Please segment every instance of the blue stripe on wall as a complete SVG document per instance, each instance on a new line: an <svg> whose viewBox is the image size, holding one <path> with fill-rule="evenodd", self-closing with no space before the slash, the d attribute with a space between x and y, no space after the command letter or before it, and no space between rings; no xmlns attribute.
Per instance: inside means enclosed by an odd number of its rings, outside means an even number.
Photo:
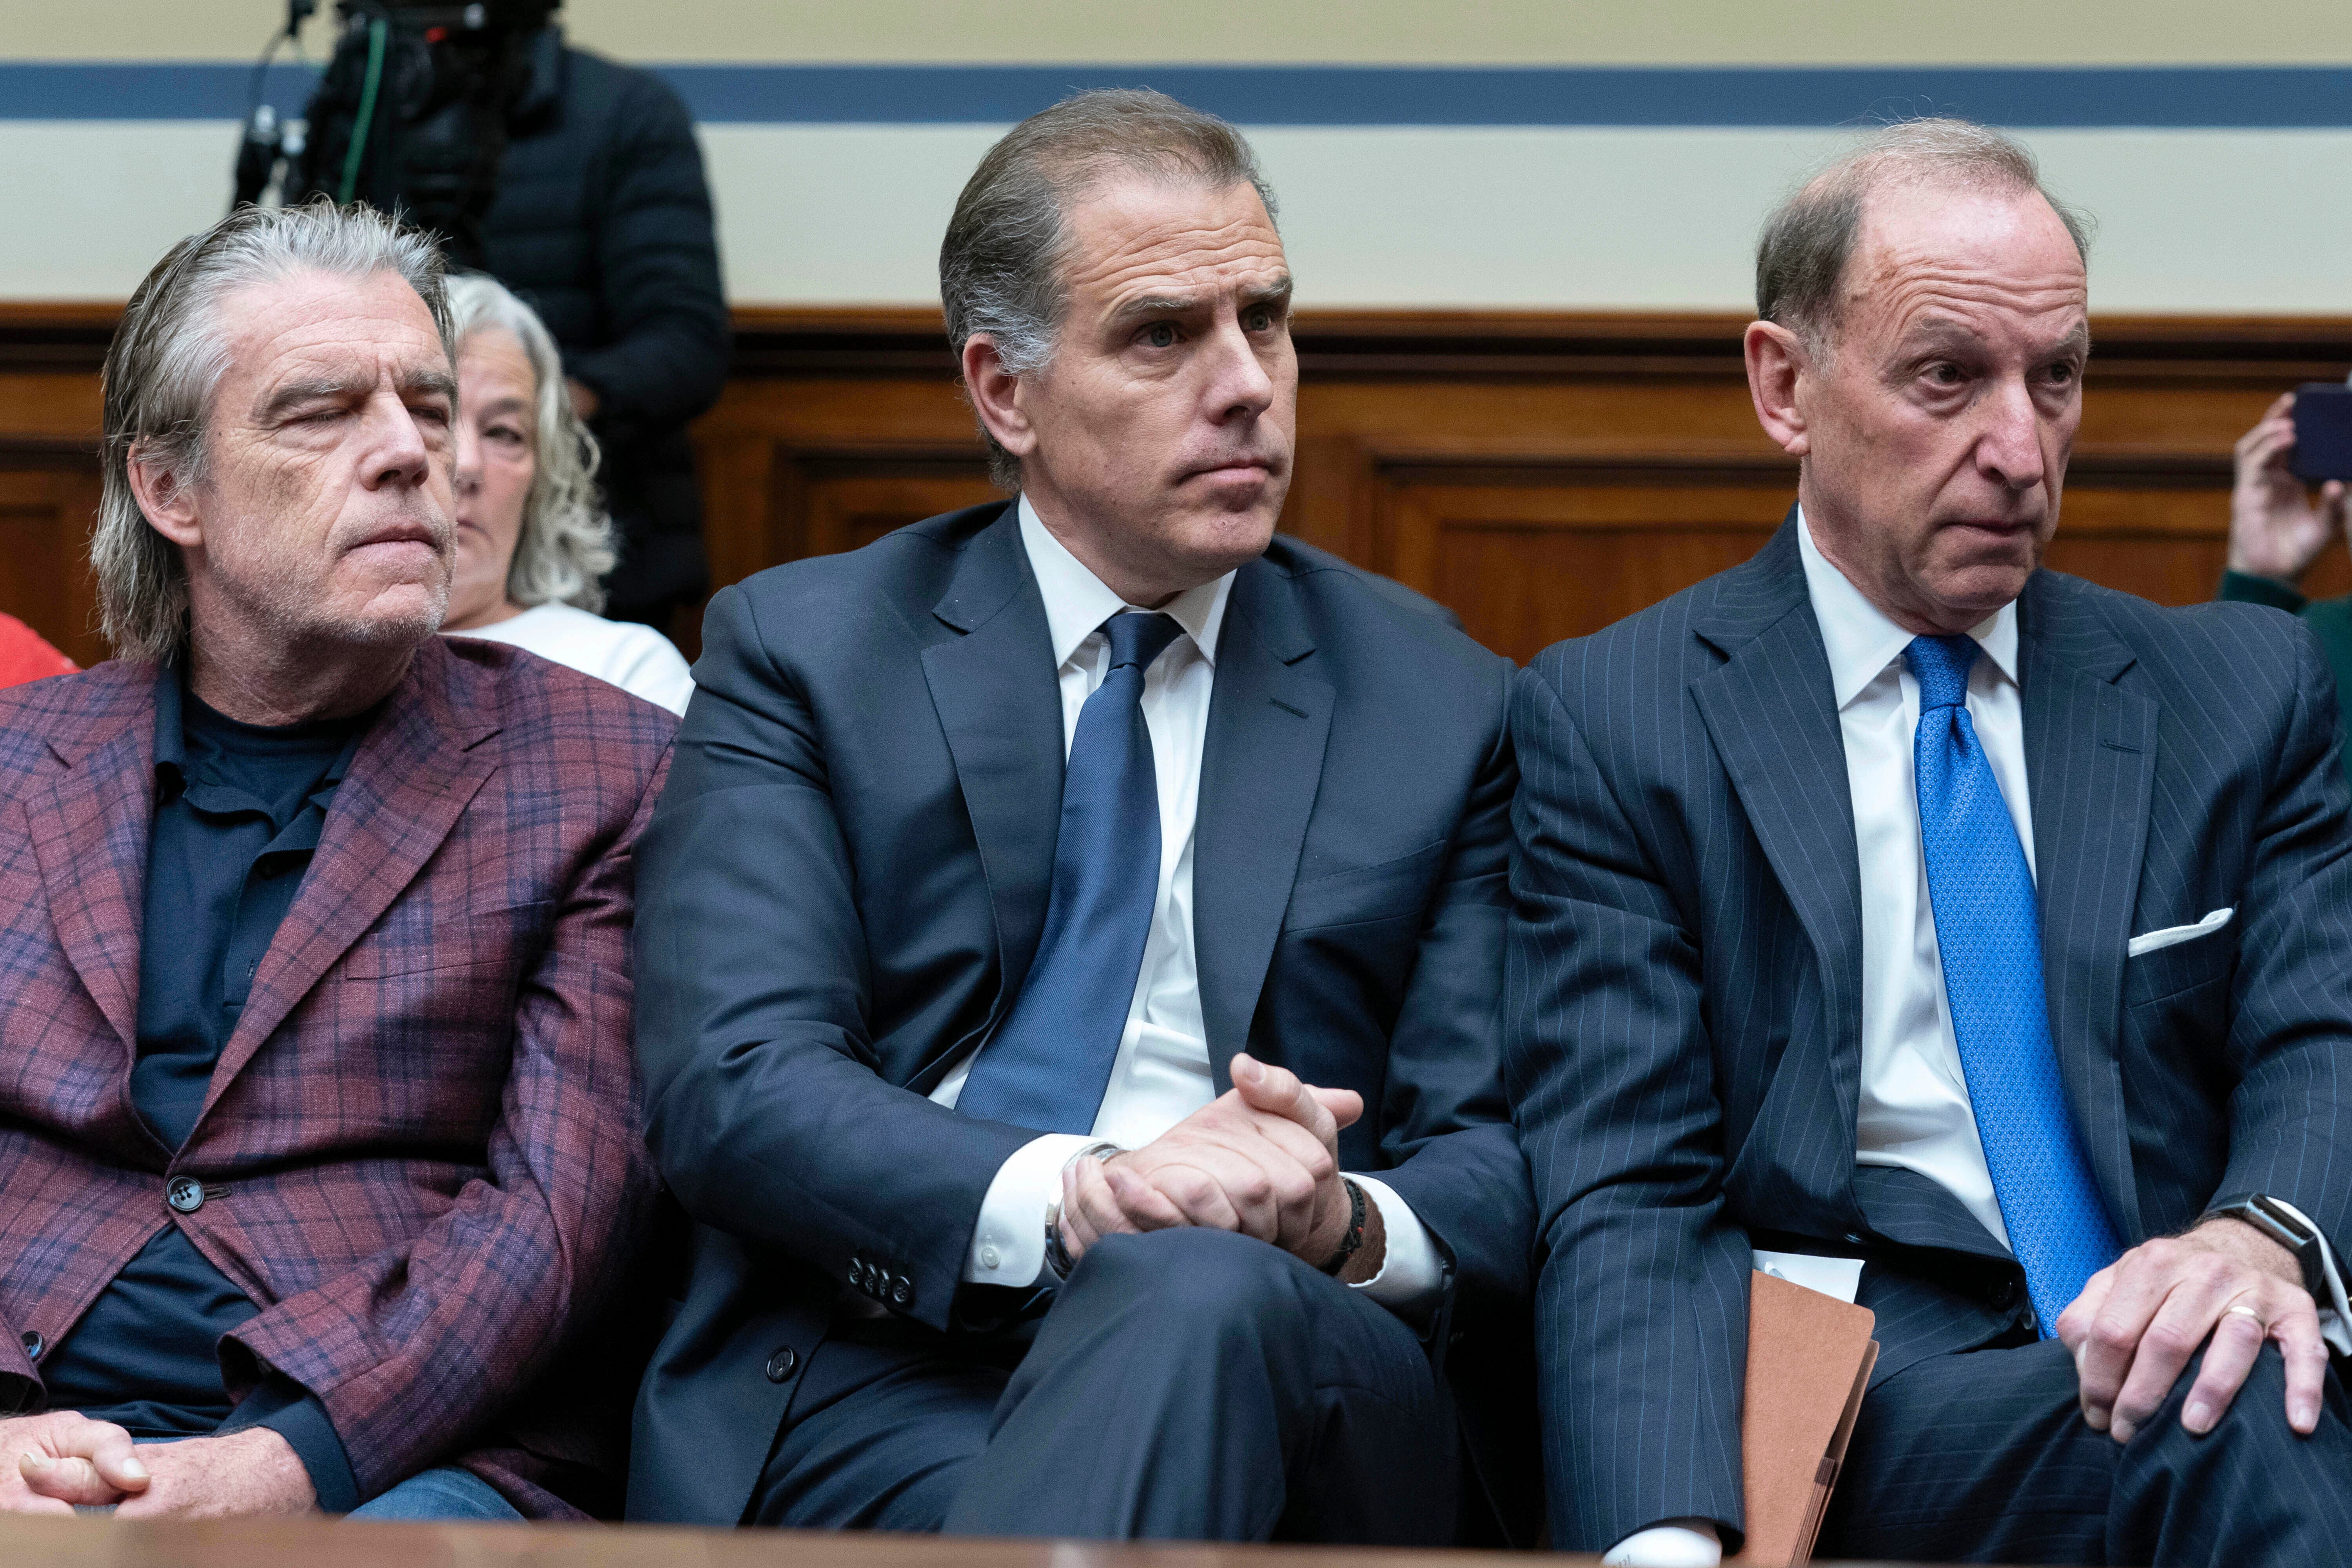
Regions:
<svg viewBox="0 0 2352 1568"><path fill-rule="evenodd" d="M1245 125L1681 126L1829 127L1935 111L2019 127L2352 128L2352 68L1397 68L1381 67L671 65L657 68L704 122L900 123L1009 123L1083 87L1150 86ZM239 120L249 99L251 68L210 62L107 64L0 62L0 120ZM298 66L271 69L266 95L283 113L297 113L315 77Z"/></svg>

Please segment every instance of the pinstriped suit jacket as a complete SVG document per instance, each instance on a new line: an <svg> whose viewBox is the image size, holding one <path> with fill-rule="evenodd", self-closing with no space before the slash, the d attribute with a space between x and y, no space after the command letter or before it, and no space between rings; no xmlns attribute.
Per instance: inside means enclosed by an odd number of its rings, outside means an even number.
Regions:
<svg viewBox="0 0 2352 1568"><path fill-rule="evenodd" d="M1510 1090L1539 1206L1538 1333L1551 1518L1562 1546L1597 1550L1647 1524L1684 1515L1740 1524L1739 1414L1751 1234L1767 1230L1870 1258L1862 1300L1880 1312L1881 1377L1926 1355L1981 1344L2017 1320L1940 1265L2007 1256L1948 1193L1909 1172L1855 1166L1861 973L1859 858L1831 672L1801 567L1793 516L1758 557L1593 637L1554 646L1517 678L1511 723L1522 769L1506 1001ZM2352 864L2332 679L2311 635L2283 613L2233 604L2170 610L2045 570L2020 598L2021 680L2050 1013L2063 1075L2103 1196L2128 1245L2188 1226L2211 1203L2259 1191L2294 1202L2343 1246L2352 1240ZM2238 916L2217 934L2126 960L2127 939L2230 906Z"/></svg>

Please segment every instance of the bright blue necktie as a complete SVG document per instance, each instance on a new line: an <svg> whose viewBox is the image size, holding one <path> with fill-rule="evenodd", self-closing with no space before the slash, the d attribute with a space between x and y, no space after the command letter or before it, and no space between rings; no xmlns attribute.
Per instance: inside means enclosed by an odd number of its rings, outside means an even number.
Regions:
<svg viewBox="0 0 2352 1568"><path fill-rule="evenodd" d="M1920 714L1914 740L1916 795L1933 913L1951 1018L1974 1116L2013 1254L2022 1268L2042 1338L2053 1336L2057 1318L2095 1272L2114 1262L2122 1250L2095 1184L2087 1154L2068 1107L2048 1018L2036 890L2003 796L1965 706L1969 673L1980 649L1972 637L1917 637L1906 652L1919 688Z"/></svg>
<svg viewBox="0 0 2352 1568"><path fill-rule="evenodd" d="M1090 1132L1110 1077L1133 997L1158 893L1161 845L1153 749L1139 703L1147 670L1181 628L1165 614L1123 612L1103 625L1110 645L1110 669L1083 707L1074 732L1064 778L1060 823L1046 916L1038 951L1008 1019L979 1052L956 1105L961 1113L1047 1132Z"/></svg>

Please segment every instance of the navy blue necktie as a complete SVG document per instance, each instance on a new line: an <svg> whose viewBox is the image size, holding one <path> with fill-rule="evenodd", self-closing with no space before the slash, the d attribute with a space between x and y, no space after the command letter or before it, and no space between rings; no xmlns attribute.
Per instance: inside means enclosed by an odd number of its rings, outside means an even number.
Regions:
<svg viewBox="0 0 2352 1568"><path fill-rule="evenodd" d="M1161 854L1158 790L1152 747L1140 703L1146 670L1182 628L1165 614L1117 614L1103 626L1110 645L1110 669L1080 710L1065 772L1060 823L1045 921L1037 953L1008 1019L976 1057L956 1106L961 1113L1050 1132L1087 1133L1094 1124L1124 1032L1157 900Z"/></svg>
<svg viewBox="0 0 2352 1568"><path fill-rule="evenodd" d="M2044 1340L2093 1274L2113 1263L2123 1250L2095 1186L2086 1152L2067 1103L2048 1017L2036 890L2005 801L1966 708L1967 678L1980 649L1972 637L1917 637L1906 652L1919 688L1920 713L1915 738L1916 789L1933 914L1958 1050L1999 1206Z"/></svg>

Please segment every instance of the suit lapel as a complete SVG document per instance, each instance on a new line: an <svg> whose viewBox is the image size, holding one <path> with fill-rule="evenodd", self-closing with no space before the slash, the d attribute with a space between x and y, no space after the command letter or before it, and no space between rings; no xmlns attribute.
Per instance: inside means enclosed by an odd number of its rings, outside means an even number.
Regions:
<svg viewBox="0 0 2352 1568"><path fill-rule="evenodd" d="M1220 1094L1228 1087L1228 1062L1244 1048L1287 903L1318 785L1336 694L1332 686L1303 663L1315 649L1290 580L1262 559L1243 566L1234 580L1221 632L1202 770L1195 831L1193 923L1202 1005L1214 1081Z"/></svg>
<svg viewBox="0 0 2352 1568"><path fill-rule="evenodd" d="M1837 1115L1850 1140L1857 1124L1862 965L1859 858L1843 745L1827 656L1804 578L1793 512L1765 551L1725 583L1714 605L1693 622L1696 634L1727 657L1724 665L1693 680L1690 689L1768 862L1793 908L1819 963L1828 1035L1822 1068L1833 1090ZM1808 1042L1792 1042L1791 1058Z"/></svg>
<svg viewBox="0 0 2352 1568"><path fill-rule="evenodd" d="M499 732L494 715L460 709L451 694L455 664L436 637L419 648L409 671L362 742L330 806L310 871L257 972L248 1001L215 1070L204 1111L208 1114L233 1079L328 971L395 901L445 840L497 763L482 743Z"/></svg>
<svg viewBox="0 0 2352 1568"><path fill-rule="evenodd" d="M1058 829L1064 752L1062 715L1049 629L1041 595L1020 544L1017 507L1010 506L967 546L946 595L932 608L936 618L963 635L930 646L921 656L925 678L950 749L989 888L1001 961L998 1008L1027 971L1043 931Z"/></svg>
<svg viewBox="0 0 2352 1568"><path fill-rule="evenodd" d="M135 1055L144 883L154 798L154 709L152 692L157 671L151 665L112 663L80 678L91 681L112 680L124 689L90 707L113 716L113 722L70 744L51 743L59 767L47 782L27 790L20 804L59 943L101 1013L121 1038L127 1066Z"/></svg>
<svg viewBox="0 0 2352 1568"><path fill-rule="evenodd" d="M2032 818L2045 985L2060 1065L2104 1197L2127 1243L2142 1237L2119 1066L2121 991L2131 916L2137 899L2150 810L2158 711L2154 702L2115 684L2135 658L2069 581L2041 572L2020 600L2020 658L2023 730Z"/></svg>

